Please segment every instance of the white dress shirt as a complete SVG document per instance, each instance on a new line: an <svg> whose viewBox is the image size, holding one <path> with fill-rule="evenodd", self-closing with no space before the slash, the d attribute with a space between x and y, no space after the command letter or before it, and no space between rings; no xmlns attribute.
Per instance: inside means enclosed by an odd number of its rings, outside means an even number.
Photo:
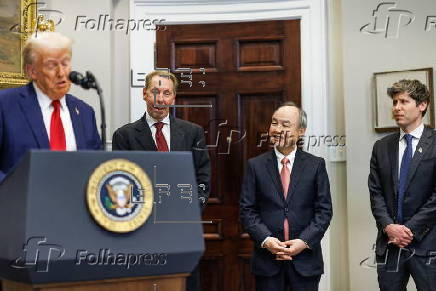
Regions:
<svg viewBox="0 0 436 291"><path fill-rule="evenodd" d="M287 164L290 174L292 173L292 170L295 158L296 150L296 146L295 148L290 154L286 155L286 156L278 151L276 147L274 147L275 154L277 158L278 168L279 176L283 167L283 164L281 163L282 159L286 157L289 161L289 163ZM265 243L270 236L269 236L264 239L265 240L261 243L261 247L263 248Z"/></svg>
<svg viewBox="0 0 436 291"><path fill-rule="evenodd" d="M282 162L281 164L282 159L286 157L289 161L289 162L287 165L288 168L290 173L292 173L292 170L295 158L296 151L296 147L289 155L286 156L279 152L275 146L274 149L277 159L279 174L280 175L283 166Z"/></svg>
<svg viewBox="0 0 436 291"><path fill-rule="evenodd" d="M420 125L411 132L409 134L413 137L412 140L412 158L414 154L418 143L422 135L424 129L424 125L422 122ZM399 148L398 155L399 153L398 174L400 175L401 164L405 149L406 149L407 143L406 139L404 138L405 132L401 129L400 128Z"/></svg>
<svg viewBox="0 0 436 291"><path fill-rule="evenodd" d="M58 100L60 101L60 115L65 134L66 142L66 151L73 151L77 150L77 146L74 132L69 110L66 104L65 96ZM51 119L52 113L54 109L52 105L52 100L45 94L41 91L35 83L33 83L34 88L37 96L37 100L41 109L43 117L44 124L47 132L48 137L50 140L50 129Z"/></svg>
<svg viewBox="0 0 436 291"><path fill-rule="evenodd" d="M164 136L168 146L168 150L170 151L171 150L170 145L170 119L168 114L161 122L165 124L162 128L162 132ZM158 122L160 122L152 118L146 111L146 121L151 131L152 135L152 137L157 147L155 135L157 130L155 126L153 125Z"/></svg>

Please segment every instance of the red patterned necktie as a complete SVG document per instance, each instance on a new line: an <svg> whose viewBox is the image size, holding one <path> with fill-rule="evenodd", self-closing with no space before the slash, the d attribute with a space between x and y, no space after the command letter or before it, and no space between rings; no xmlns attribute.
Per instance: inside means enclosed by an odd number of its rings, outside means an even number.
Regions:
<svg viewBox="0 0 436 291"><path fill-rule="evenodd" d="M59 100L55 100L51 102L54 109L52 113L50 125L50 149L52 150L61 151L65 151L66 149L66 141L64 129L60 115L60 102Z"/></svg>
<svg viewBox="0 0 436 291"><path fill-rule="evenodd" d="M282 166L283 164L280 175L283 188L285 201L286 201L288 191L290 183L290 171L287 165L288 163L289 165L289 161L286 157L281 160ZM284 235L285 241L289 240L289 223L287 217L285 217L284 222ZM286 213L287 215L287 210Z"/></svg>
<svg viewBox="0 0 436 291"><path fill-rule="evenodd" d="M153 125L156 127L156 131L155 138L158 151L168 152L169 150L168 146L162 131L164 124L163 122L158 122Z"/></svg>

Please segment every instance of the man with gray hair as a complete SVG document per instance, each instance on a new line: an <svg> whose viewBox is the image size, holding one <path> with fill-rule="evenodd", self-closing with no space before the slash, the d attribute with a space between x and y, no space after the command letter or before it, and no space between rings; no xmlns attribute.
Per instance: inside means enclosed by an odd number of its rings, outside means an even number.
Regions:
<svg viewBox="0 0 436 291"><path fill-rule="evenodd" d="M320 242L330 223L332 216L332 209L328 175L327 174L324 159L314 156L299 149L297 145L299 138L305 133L307 120L305 112L293 103L285 102L273 113L269 133L270 141L274 149L249 160L246 169L240 201L240 213L242 225L254 242L254 250L252 260L252 271L255 276L257 291L284 291L290 289L294 291L317 291L323 268L323 261Z"/></svg>
<svg viewBox="0 0 436 291"><path fill-rule="evenodd" d="M23 69L31 80L27 85L16 88L5 89L0 91L0 182L29 149L66 150L70 151L87 149L92 150L100 149L101 143L96 124L94 110L84 102L68 93L71 83L68 77L71 70L72 40L59 33L53 32L39 32L28 39L23 49Z"/></svg>

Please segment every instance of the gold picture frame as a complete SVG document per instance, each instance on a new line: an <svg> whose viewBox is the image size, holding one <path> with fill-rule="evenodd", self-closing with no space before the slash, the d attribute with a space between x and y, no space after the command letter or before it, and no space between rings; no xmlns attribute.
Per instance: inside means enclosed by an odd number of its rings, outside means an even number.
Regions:
<svg viewBox="0 0 436 291"><path fill-rule="evenodd" d="M21 53L25 42L30 35L32 30L32 20L36 19L36 14L37 0L3 0L4 10L8 12L7 16L0 17L0 27L3 29L0 32L0 43L4 51L0 53L0 89L4 88L21 86L29 82L29 81L22 67L23 62ZM9 61L15 59L10 65L4 62ZM2 66L2 57L4 61ZM14 69L10 69L9 67L14 67ZM8 41L12 42L8 45ZM18 41L18 44L13 42Z"/></svg>
<svg viewBox="0 0 436 291"><path fill-rule="evenodd" d="M392 132L398 130L398 128L392 115L392 100L387 93L387 88L391 87L393 83L403 79L417 79L427 86L430 93L430 103L426 114L423 121L427 125L435 129L434 108L434 99L433 76L433 68L423 68L421 69L415 69L409 70L374 73L375 89L375 126L374 128L377 133Z"/></svg>

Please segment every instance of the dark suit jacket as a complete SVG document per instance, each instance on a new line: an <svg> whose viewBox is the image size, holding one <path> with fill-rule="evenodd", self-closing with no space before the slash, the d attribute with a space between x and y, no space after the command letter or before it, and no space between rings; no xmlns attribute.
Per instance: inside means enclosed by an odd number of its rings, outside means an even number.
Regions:
<svg viewBox="0 0 436 291"><path fill-rule="evenodd" d="M429 250L436 250L436 131L426 127L416 148L408 174L403 207L404 225L411 229L415 237L409 247L414 248L417 255L427 255ZM378 230L376 245L376 255L384 255L389 237L383 231L388 224L396 223L397 210L398 174L399 163L398 159L399 143L399 132L385 137L374 144L370 165L370 172L368 180L372 212L375 218Z"/></svg>
<svg viewBox="0 0 436 291"><path fill-rule="evenodd" d="M43 117L36 95L33 85L30 83L25 86L14 88L0 90L0 179L1 181L4 177L26 152L30 149L48 149L50 148L48 135L44 124ZM94 111L88 104L69 94L65 96L71 118L78 151L86 149L95 150L100 149L101 141L97 130Z"/></svg>
<svg viewBox="0 0 436 291"><path fill-rule="evenodd" d="M329 181L325 166L324 159L317 157L298 149L295 158L291 174L291 181L286 200L284 199L283 190L277 164L277 159L274 151L267 152L249 160L247 166L241 194L240 207L241 220L244 228L255 242L255 246L252 261L252 270L255 275L272 276L278 273L283 262L275 260L275 255L271 254L266 248L261 248L261 244L267 236L275 237L282 241L284 240L283 227L284 218L287 217L290 225L290 239L300 238L311 247L292 258L297 272L304 276L311 276L323 274L323 260L320 242L330 223L332 215L332 210Z"/></svg>
<svg viewBox="0 0 436 291"><path fill-rule="evenodd" d="M209 197L210 175L210 161L205 142L203 130L199 125L170 116L170 151L191 151L193 155L195 169L198 188L198 195L201 207L203 210ZM143 117L135 122L125 125L114 132L112 142L112 150L134 150L157 151L156 145L153 139L151 131L148 125L144 113ZM204 187L200 187L201 183Z"/></svg>

